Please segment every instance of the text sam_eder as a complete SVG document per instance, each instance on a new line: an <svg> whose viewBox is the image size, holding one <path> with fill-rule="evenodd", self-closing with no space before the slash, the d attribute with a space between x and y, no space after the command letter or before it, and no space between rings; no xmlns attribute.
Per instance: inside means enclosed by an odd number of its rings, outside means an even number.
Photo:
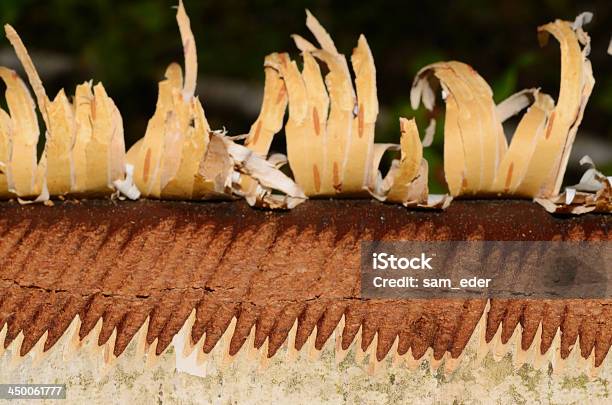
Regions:
<svg viewBox="0 0 612 405"><path fill-rule="evenodd" d="M372 279L373 286L377 288L449 288L453 289L462 288L488 288L492 279L473 277L460 279L458 285L454 287L451 279L447 278L425 278L421 279L411 276L389 277L377 276ZM429 256L425 253L411 257L397 256L383 252L383 253L372 253L372 270L433 270L432 263L433 257Z"/></svg>

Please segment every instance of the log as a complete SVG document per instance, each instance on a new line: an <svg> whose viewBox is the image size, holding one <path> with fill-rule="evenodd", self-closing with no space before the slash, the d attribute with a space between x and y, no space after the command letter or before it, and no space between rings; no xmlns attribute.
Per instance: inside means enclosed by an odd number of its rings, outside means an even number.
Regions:
<svg viewBox="0 0 612 405"><path fill-rule="evenodd" d="M267 356L271 358L286 341L297 320L293 347L300 351L311 337L317 350L321 349L342 321L340 344L345 351L356 340L364 351L372 347L379 362L394 349L400 356L410 350L416 360L432 349L435 361L447 356L458 359L483 315L486 323L486 338L489 343L501 329L502 344L508 342L517 327L522 330L521 347L524 351L537 344L542 355L548 351L559 329L561 333L560 356L566 358L579 338L580 354L585 359L594 354L596 368L605 360L612 340L612 299L507 300L455 299L366 300L360 296L360 243L364 240L408 240L431 241L454 240L573 240L611 240L612 216L591 214L555 218L534 202L518 200L455 201L446 211L414 211L398 206L363 200L310 200L290 211L265 211L251 208L244 202L203 203L142 200L128 203L106 200L64 201L52 207L0 202L0 332L5 328L4 348L23 335L19 355L24 356L44 337L44 352L55 345L77 316L80 321L79 338L84 340L102 319L97 341L99 346L113 341L112 354L119 357L146 321L146 344L162 354L195 309L191 338L192 345L204 338L201 351L209 353L235 319L228 352L232 356L241 350L254 327L253 347L260 348L267 344Z"/></svg>

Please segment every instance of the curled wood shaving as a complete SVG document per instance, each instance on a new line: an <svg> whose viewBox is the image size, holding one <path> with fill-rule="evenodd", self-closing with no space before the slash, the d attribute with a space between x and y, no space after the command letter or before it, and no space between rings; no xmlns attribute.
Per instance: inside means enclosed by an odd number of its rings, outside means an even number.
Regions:
<svg viewBox="0 0 612 405"><path fill-rule="evenodd" d="M594 83L590 62L587 57L590 48L588 35L580 27L591 20L592 14L584 13L571 22L557 20L538 29L542 42L551 34L561 43L562 65L561 88L558 103L554 104L552 98L536 89L524 90L512 96L498 105L494 106L490 87L470 66L459 62L440 62L425 67L416 75L411 92L412 107L416 109L421 101L428 110L433 110L438 82L446 104L444 155L445 175L451 195L493 195L497 196L514 195L525 197L549 197L558 194L576 132ZM506 141L501 124L527 107L509 146Z"/></svg>
<svg viewBox="0 0 612 405"><path fill-rule="evenodd" d="M207 149L199 164L195 179L193 199L226 199L231 198L232 192L232 177L234 173L233 167L233 163L226 146L221 136L209 136L209 140ZM213 132L208 133L213 135Z"/></svg>
<svg viewBox="0 0 612 405"><path fill-rule="evenodd" d="M556 20L555 22L544 25L538 28L540 40L543 45L547 42L549 35L553 35L559 42L561 47L561 78L559 96L557 103L548 121L544 136L539 137L534 153L534 157L530 162L525 178L517 191L520 195L548 198L558 194L578 127L581 121L585 107L594 85L594 81L591 65L588 56L590 45L590 39L580 26L566 21Z"/></svg>
<svg viewBox="0 0 612 405"><path fill-rule="evenodd" d="M0 198L7 198L11 196L9 189L9 184L11 181L9 167L9 160L11 149L12 125L11 118L6 111L0 108Z"/></svg>
<svg viewBox="0 0 612 405"><path fill-rule="evenodd" d="M435 134L436 128L436 120L432 118L429 123L427 127L425 132L425 136L422 142L422 146L424 147L428 147L432 145Z"/></svg>
<svg viewBox="0 0 612 405"><path fill-rule="evenodd" d="M36 151L39 135L39 129L34 102L25 84L14 71L0 66L0 77L4 82L6 86L5 96L8 107L10 121L7 122L5 114L3 119L4 129L7 133L9 149L6 153L5 169L7 178L7 190L3 190L3 194L7 193L25 198L35 197L35 185L37 170L37 155Z"/></svg>
<svg viewBox="0 0 612 405"><path fill-rule="evenodd" d="M498 104L497 103L496 110L497 118L502 124L510 118L516 115L526 108L530 106L533 102L535 95L539 93L539 89L535 88L524 89L510 96Z"/></svg>
<svg viewBox="0 0 612 405"><path fill-rule="evenodd" d="M286 155L279 153L275 153L271 155L270 155L268 159L268 163L269 161L275 168L279 169L289 163Z"/></svg>
<svg viewBox="0 0 612 405"><path fill-rule="evenodd" d="M94 100L94 96L92 88L93 84L89 81L77 86L75 93L74 100L75 142L72 150L73 168L73 177L74 175L73 189L76 194L82 194L86 192L88 179L87 172L87 146L91 140L93 131L93 119L92 117Z"/></svg>
<svg viewBox="0 0 612 405"><path fill-rule="evenodd" d="M20 60L28 78L38 102L42 117L48 127L50 126L47 107L50 102L47 96L42 82L28 53L26 48L21 39L13 27L8 24L4 26L6 36L13 47L19 60Z"/></svg>
<svg viewBox="0 0 612 405"><path fill-rule="evenodd" d="M189 100L194 97L197 79L197 53L195 40L191 28L190 21L183 4L183 0L179 0L179 4L176 18L177 20L181 36L184 53L185 65L185 77L183 89L183 96L185 100Z"/></svg>
<svg viewBox="0 0 612 405"><path fill-rule="evenodd" d="M164 155L164 146L166 123L174 106L173 92L181 94L182 75L179 81L176 76L177 72L181 72L179 65L171 64L166 71L166 79L158 84L158 98L155 111L149 122L142 142L134 145L128 153L128 157L136 157L136 161L129 161L135 168L134 180L137 186L144 196L154 197L158 198L161 197L161 174L162 158ZM179 103L184 104L183 99Z"/></svg>
<svg viewBox="0 0 612 405"><path fill-rule="evenodd" d="M271 66L280 64L280 56L277 54L267 55L264 61L264 71L265 75L264 92L260 113L256 120L251 127L245 141L245 146L254 151L262 155L268 154L273 137L283 128L283 120L287 106L287 91L278 71ZM240 189L246 194L251 194L256 193L257 186L257 182L245 174L241 179Z"/></svg>
<svg viewBox="0 0 612 405"><path fill-rule="evenodd" d="M292 36L297 47L301 50L304 63L301 73L296 64L285 54L277 56L278 60L268 65L277 69L287 88L289 117L285 127L288 161L296 181L308 197L334 196L351 197L372 195L377 199L403 203L427 204L427 170L422 161L422 145L413 121L409 133L402 135L401 145L374 143L375 125L379 110L376 85L376 72L373 57L365 37L361 35L351 57L351 62L355 76L354 87L345 56L338 52L331 37L311 13L307 11L307 25L317 41L319 48L297 34ZM384 180L378 168L385 150L401 150L401 160L393 162L391 169ZM324 79L316 59L326 65L328 72ZM387 198L389 191L393 190L392 199Z"/></svg>
<svg viewBox="0 0 612 405"><path fill-rule="evenodd" d="M352 189L356 191L363 188L363 184L371 184L371 175L369 171L374 141L375 124L379 111L376 83L376 73L372 54L365 37L361 35L351 57L352 64L355 75L355 85L357 96L356 116L353 120L353 129L344 167L343 185L349 193Z"/></svg>
<svg viewBox="0 0 612 405"><path fill-rule="evenodd" d="M50 200L50 195L48 191L47 187L44 182L41 186L40 183L37 187L37 197L34 199L24 199L17 196L17 201L22 205L26 205L30 204L41 203L52 206L53 205ZM44 167L44 164L38 167Z"/></svg>
<svg viewBox="0 0 612 405"><path fill-rule="evenodd" d="M501 156L505 153L506 143L501 125L497 117L490 87L486 83L471 67L460 62L451 61L438 63L427 66L420 71L415 79L411 93L411 100L417 107L420 100L427 100L424 105L429 109L433 109L435 100L431 95L434 91L430 81L432 75L438 79L446 95L447 113L445 129L445 154L444 167L447 182L452 195L469 194L477 194L481 189L490 189Z"/></svg>
<svg viewBox="0 0 612 405"><path fill-rule="evenodd" d="M591 22L593 18L593 13L589 12L583 12L577 16L572 24L572 29L576 30Z"/></svg>
<svg viewBox="0 0 612 405"><path fill-rule="evenodd" d="M117 191L117 197L122 200L126 198L132 200L136 200L140 197L141 193L136 186L133 181L134 166L130 164L126 164L125 168L125 172L126 176L125 179L119 180L115 180L113 183Z"/></svg>
<svg viewBox="0 0 612 405"><path fill-rule="evenodd" d="M64 91L62 89L48 107L48 126L44 152L47 158L47 184L50 194L55 195L64 195L70 192L75 179L72 152L76 128L73 107L66 96Z"/></svg>
<svg viewBox="0 0 612 405"><path fill-rule="evenodd" d="M48 99L43 84L23 43L14 29L6 24L5 32L25 70L36 97L46 129L45 146L40 162L36 163L36 146L38 142L38 126L33 103L27 89L14 72L3 70L3 78L7 84L7 100L11 114L12 128L10 158L7 167L11 184L9 189L22 199L38 196L33 202L47 201L50 196L60 196L68 194L85 195L110 195L113 191L113 180L124 178L124 158L125 152L122 120L118 109L101 84L95 85L93 93L91 83L86 83L77 87L74 104L70 102L64 91L60 90L53 102Z"/></svg>
<svg viewBox="0 0 612 405"><path fill-rule="evenodd" d="M128 162L134 166L134 182L145 197L169 199L232 199L234 194L245 196L250 203L278 208L297 205L293 198L303 200L301 190L297 190L295 183L263 158L251 156L253 151L234 142L238 138L227 136L224 131L211 131L200 100L195 95L197 72L197 56L195 43L189 20L182 1L178 4L177 19L182 40L185 59L185 75L178 64L171 64L166 71L165 80L159 83L159 93L155 112L149 123L144 137L131 148L127 155ZM280 130L287 103L285 86L276 69L266 69L266 84L262 112L246 138L247 146L263 155L267 154L274 134ZM277 196L271 198L271 189L286 193L286 200ZM266 65L277 63L277 57L271 55L266 61Z"/></svg>
<svg viewBox="0 0 612 405"><path fill-rule="evenodd" d="M275 162L270 162L247 147L235 143L226 137L214 134L213 136L217 137L223 141L228 152L234 163L234 166L239 173L248 175L258 181L257 192L253 194L249 193L244 195L247 199L255 199L250 203L253 205L261 205L271 208L292 208L306 199L305 195L301 188L290 178L284 174L275 167ZM239 183L240 175L233 175L234 182ZM285 196L280 196L273 194L274 190L282 192Z"/></svg>
<svg viewBox="0 0 612 405"><path fill-rule="evenodd" d="M268 154L274 135L282 129L284 117L287 105L287 92L283 81L278 71L274 66L278 66L280 62L280 54L271 54L266 57L264 63L264 70L265 76L264 91L261 110L257 119L251 127L245 142L245 146L258 153L263 154Z"/></svg>
<svg viewBox="0 0 612 405"><path fill-rule="evenodd" d="M179 1L176 17L183 45L185 64L184 76L180 65L173 63L166 69L165 80L159 83L158 99L155 112L148 125L144 137L128 151L127 159L135 168L134 181L144 197L171 199L190 199L231 198L231 162L226 150L216 142L211 144L210 129L202 105L195 95L197 72L197 55L196 46L189 19L182 1Z"/></svg>
<svg viewBox="0 0 612 405"><path fill-rule="evenodd" d="M371 191L374 197L382 201L386 201L386 196L391 187L392 186L399 168L399 159L393 159L391 166L386 176L383 178L381 173L378 169L385 153L401 151L401 145L390 143L379 144L374 144L373 151L373 158L371 164L371 171L377 175L373 182L374 187Z"/></svg>
<svg viewBox="0 0 612 405"><path fill-rule="evenodd" d="M41 80L31 59L23 43L15 30L9 25L5 25L5 32L17 55L22 64L38 102L38 106L47 130L46 134L44 154L46 158L46 179L37 179L37 182L46 181L48 192L53 195L63 195L69 193L74 179L71 157L71 149L73 145L74 131L75 127L72 106L62 89L52 102L48 98Z"/></svg>
<svg viewBox="0 0 612 405"><path fill-rule="evenodd" d="M357 110L358 106L346 58L338 52L330 36L311 13L307 11L307 25L321 46L321 50L301 37L294 34L293 38L302 53L304 61L304 68L301 75L294 62L290 62L291 72L282 75L288 87L289 99L289 120L286 127L288 157L290 166L298 183L309 196L332 196L340 194L364 195L365 191L368 161L362 152L351 157L349 148L363 149L364 142L351 142L357 140L354 127L361 122L362 130L366 130L363 112L360 119ZM364 39L355 55L354 63L360 64L362 91L367 92L366 88L375 82L373 66L368 59L369 50ZM324 80L315 57L327 65L329 71ZM300 110L300 104L306 106L305 110ZM281 74L284 69L286 65L281 65ZM362 98L369 97L363 93Z"/></svg>
<svg viewBox="0 0 612 405"><path fill-rule="evenodd" d="M591 212L612 213L612 177L607 177L602 173L596 169L595 165L590 157L586 156L581 159L580 164L589 167L581 178L579 183L571 187L567 187L564 192L559 195L552 198L536 198L535 200L543 206L548 211L552 213L581 214Z"/></svg>
<svg viewBox="0 0 612 405"><path fill-rule="evenodd" d="M327 65L329 72L325 77L325 81L330 100L330 109L326 120L327 124L326 130L327 134L326 154L328 158L328 164L331 169L331 183L335 193L352 194L359 194L364 192L364 184L356 179L348 179L352 184L344 185L346 171L349 170L354 173L365 170L365 155L349 156L349 149L352 139L355 135L353 125L356 115L355 111L357 107L350 76L345 67L342 59L324 50L317 50L312 54ZM290 164L294 160L289 153ZM351 170L356 165L355 171ZM291 112L291 100L289 106Z"/></svg>
<svg viewBox="0 0 612 405"><path fill-rule="evenodd" d="M124 161L125 149L123 145L123 127L119 112L113 101L107 94L102 84L100 83L93 87L94 100L92 107L92 115L93 121L91 137L85 148L87 167L86 194L108 195L114 193L113 182L124 177Z"/></svg>
<svg viewBox="0 0 612 405"><path fill-rule="evenodd" d="M554 107L554 102L551 97L536 90L522 92L521 96L529 94L533 97L532 104L521 119L514 133L513 138L507 153L503 158L500 164L498 173L492 187L493 192L500 194L514 194L526 175L529 164L533 157L538 139L542 136L547 120L550 116Z"/></svg>
<svg viewBox="0 0 612 405"><path fill-rule="evenodd" d="M386 199L391 202L400 202L398 203L410 202L419 203L427 199L427 163L422 157L422 148L416 124L414 119L408 120L404 118L400 118L401 137L400 141L401 149L401 156L400 161L394 164L386 177L393 176ZM419 187L420 190L415 187L413 183L418 180L424 181L424 186Z"/></svg>
<svg viewBox="0 0 612 405"><path fill-rule="evenodd" d="M143 138L125 154L122 118L116 106L101 84L84 83L78 86L72 104L63 90L51 101L24 45L12 26L5 26L6 34L26 72L47 131L42 158L37 163L36 152L39 135L34 99L15 72L0 67L0 77L6 84L7 113L0 109L0 197L17 197L24 202L47 201L50 196L76 195L91 196L116 194L130 198L147 197L175 199L200 199L244 197L250 204L274 208L291 208L310 196L356 197L371 195L380 200L414 206L445 207L451 198L427 196L427 165L421 149L432 144L436 121L431 120L421 142L415 122L401 119L401 144L374 144L375 124L379 111L374 60L365 36L360 36L350 61L356 79L352 80L346 56L339 53L329 33L308 10L305 23L317 41L317 46L297 35L292 36L304 60L302 71L286 54L269 54L264 63L266 81L261 113L246 136L234 137L210 129L200 100L195 95L198 65L195 40L183 2L179 0L176 17L184 49L185 72L176 63L169 66L159 88L157 105ZM439 89L446 104L444 155L445 174L451 195L513 195L549 201L557 197L575 136L594 83L589 59L590 39L581 27L592 20L592 13L582 13L572 22L558 20L537 28L543 44L551 34L560 42L562 67L559 97L556 106L552 98L536 89L523 90L495 106L489 85L469 65L454 61L436 63L425 67L416 76L410 96L414 109L421 103L431 111ZM607 199L605 180L597 190L586 190L584 183L563 193L565 205L586 204L590 199L582 193L601 192ZM286 127L287 155L273 155L266 160L274 135L281 130L286 109L289 113ZM508 147L501 123L526 109ZM379 167L385 151L400 151L400 158L392 161L390 171L383 177ZM288 162L296 182L278 170ZM591 189L599 178L591 167ZM318 62L328 67L324 78ZM245 138L245 146L235 143Z"/></svg>
<svg viewBox="0 0 612 405"><path fill-rule="evenodd" d="M288 55L283 54L278 68L287 89L289 104L289 114L285 129L288 159L294 178L307 195L315 195L322 192L333 193L332 181L327 177L332 170L323 164L324 146L327 136L322 131L327 120L326 111L319 112L321 101L325 99L318 92L322 90L316 86L311 86L307 89L305 80L294 61L289 61ZM305 59L305 75L315 75L318 71L318 66L312 57Z"/></svg>

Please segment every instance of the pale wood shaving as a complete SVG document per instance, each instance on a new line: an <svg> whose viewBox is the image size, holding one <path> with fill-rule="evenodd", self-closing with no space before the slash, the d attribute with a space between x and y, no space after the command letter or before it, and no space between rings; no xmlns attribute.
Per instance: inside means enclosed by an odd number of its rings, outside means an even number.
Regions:
<svg viewBox="0 0 612 405"><path fill-rule="evenodd" d="M566 188L564 192L557 196L550 198L536 198L535 201L542 205L549 213L574 214L578 215L590 212L612 213L612 177L606 176L596 169L595 165L590 157L586 156L581 159L580 163L588 167L578 184Z"/></svg>
<svg viewBox="0 0 612 405"><path fill-rule="evenodd" d="M277 68L286 86L288 95L289 118L285 127L288 161L296 181L309 197L337 196L342 197L355 197L371 195L385 201L395 179L398 184L394 193L393 201L400 200L399 194L411 199L418 194L418 203L427 204L427 175L422 173L418 185L418 192L407 189L417 187L412 181L419 178L422 156L422 145L415 127L408 140L403 140L402 145L374 143L375 125L379 110L376 83L376 72L372 54L364 35L360 36L351 58L355 78L354 87L345 57L338 52L331 37L311 13L307 11L307 25L319 44L320 48L298 35L291 36L302 53L304 65L301 75L296 63L283 54L279 61L269 65ZM387 150L398 150L402 149L402 163L394 163L388 175L383 179L378 169L383 155ZM329 70L324 80L315 58L325 64ZM417 163L406 169L407 162ZM402 170L397 170L401 164Z"/></svg>
<svg viewBox="0 0 612 405"><path fill-rule="evenodd" d="M523 182L517 191L523 195L547 198L558 194L578 127L581 121L585 107L594 85L591 65L588 59L589 37L580 27L574 30L571 22L556 20L555 22L544 25L538 28L539 37L542 44L547 42L549 35L553 35L559 42L561 47L561 81L558 101L548 121L545 136L539 138L536 148Z"/></svg>
<svg viewBox="0 0 612 405"><path fill-rule="evenodd" d="M8 152L9 160L5 163L8 176L8 191L24 198L36 197L35 186L37 171L37 155L36 151L39 135L39 130L34 101L25 85L15 72L0 66L0 77L4 82L6 86L5 96L9 111L11 122L10 144L12 149Z"/></svg>
<svg viewBox="0 0 612 405"><path fill-rule="evenodd" d="M580 27L590 21L591 15L584 12L573 23L559 20L539 27L540 40L544 43L551 33L561 43L562 65L561 89L557 105L550 97L536 89L523 90L494 107L490 86L470 66L459 62L440 62L424 67L415 77L411 93L411 102L414 109L422 102L429 111L434 108L436 84L431 78L436 78L439 82L446 105L444 152L444 163L445 175L451 195L500 196L511 196L547 198L558 194L576 132L594 84L591 66L588 57L590 48L588 35ZM508 147L500 124L529 106L520 122Z"/></svg>
<svg viewBox="0 0 612 405"><path fill-rule="evenodd" d="M27 93L27 89L14 72L4 71L3 79L11 81L19 93L19 100L12 94L13 90L7 92L7 99L15 132L12 138L10 155L16 164L9 163L8 168L17 196L32 202L46 202L50 196L77 195L109 195L114 192L113 181L124 177L125 151L122 119L118 109L101 84L96 85L93 90L90 82L77 87L73 105L62 89L53 101L49 100L35 66L17 32L7 24L5 29L7 36L24 68L36 96L46 129L44 150L40 161L36 163L36 148L38 141L38 127L33 102Z"/></svg>

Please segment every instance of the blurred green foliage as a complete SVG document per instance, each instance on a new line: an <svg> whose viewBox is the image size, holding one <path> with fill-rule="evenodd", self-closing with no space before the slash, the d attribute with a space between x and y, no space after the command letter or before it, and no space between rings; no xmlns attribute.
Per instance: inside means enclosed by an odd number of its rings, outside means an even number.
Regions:
<svg viewBox="0 0 612 405"><path fill-rule="evenodd" d="M399 131L398 116L417 117L419 127L423 132L430 117L423 111L411 111L408 100L411 79L420 67L434 61L456 59L469 63L492 85L496 102L525 87L540 87L556 98L559 79L559 50L555 42L539 50L535 27L557 18L572 19L581 11L593 11L596 17L587 28L593 39L591 56L597 84L585 116L583 128L609 141L612 137L612 57L606 55L612 18L612 2L606 0L575 3L568 0L428 1L395 1L267 0L253 1L241 0L207 1L185 0L197 41L201 77L217 76L263 85L262 61L265 55L275 51L289 51L298 57L289 35L295 32L306 35L304 9L309 8L329 30L341 51L349 55L360 33L367 35L377 65L379 98L389 118L378 125L377 140L381 142L397 141ZM75 85L90 78L103 82L123 113L129 144L141 137L155 105L157 86L165 68L171 61L182 61L181 43L175 21L174 1L164 0L46 0L0 0L0 19L14 25L30 49L51 50L71 57L75 67L65 75L44 80L51 95L64 86L70 94ZM254 118L206 104L206 94L202 94L209 119L214 127L226 126L234 134L245 132ZM441 184L443 109L434 113L439 118L434 146L427 151L432 179Z"/></svg>

